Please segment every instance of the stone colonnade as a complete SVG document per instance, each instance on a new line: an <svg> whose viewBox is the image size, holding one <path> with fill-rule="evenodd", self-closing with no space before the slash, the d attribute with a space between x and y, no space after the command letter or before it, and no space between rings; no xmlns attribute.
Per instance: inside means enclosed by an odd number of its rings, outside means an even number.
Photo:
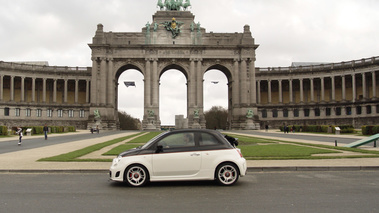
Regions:
<svg viewBox="0 0 379 213"><path fill-rule="evenodd" d="M372 58L344 63L303 67L275 68L258 69L257 86L257 101L261 122L274 126L278 126L286 123L295 124L322 124L327 125L327 122L349 124L357 126L374 124L379 115L379 104L378 99L379 87L378 83L379 79L379 69L376 65L379 58ZM340 120L332 121L330 120L339 118Z"/></svg>
<svg viewBox="0 0 379 213"><path fill-rule="evenodd" d="M0 62L0 113L3 118L1 124L11 126L15 125L30 126L42 125L47 122L51 125L58 125L63 126L74 125L80 128L86 128L86 122L88 118L88 107L90 100L90 79L87 75L91 73L87 68L71 67L53 67L18 63Z"/></svg>

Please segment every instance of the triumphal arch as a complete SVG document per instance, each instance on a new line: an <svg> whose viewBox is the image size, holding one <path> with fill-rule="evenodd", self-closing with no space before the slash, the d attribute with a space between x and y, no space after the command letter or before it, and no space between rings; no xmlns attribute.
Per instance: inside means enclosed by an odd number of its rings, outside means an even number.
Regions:
<svg viewBox="0 0 379 213"><path fill-rule="evenodd" d="M117 94L118 78L125 71L132 69L137 70L144 75L144 106L143 129L159 130L161 125L159 113L159 83L161 75L166 71L172 69L178 70L184 74L187 80L187 112L189 128L205 128L203 96L203 76L207 71L216 69L224 73L228 80L229 127L235 129L255 129L259 125L257 121L255 63L255 50L259 47L255 43L248 25L242 26L243 33L215 33L206 31L187 8L190 1L168 1L164 4L159 0L160 10L155 13L151 22L147 22L141 32L105 32L102 24L98 25L93 41L89 45L92 51L92 64L90 108L89 122L88 126L99 124L106 129L117 129L117 99L122 97L122 94Z"/></svg>

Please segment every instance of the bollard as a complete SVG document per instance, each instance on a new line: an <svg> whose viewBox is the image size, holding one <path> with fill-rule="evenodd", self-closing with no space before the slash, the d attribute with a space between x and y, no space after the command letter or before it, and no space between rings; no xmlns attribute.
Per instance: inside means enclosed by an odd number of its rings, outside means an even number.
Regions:
<svg viewBox="0 0 379 213"><path fill-rule="evenodd" d="M337 148L337 140L335 140L335 145Z"/></svg>

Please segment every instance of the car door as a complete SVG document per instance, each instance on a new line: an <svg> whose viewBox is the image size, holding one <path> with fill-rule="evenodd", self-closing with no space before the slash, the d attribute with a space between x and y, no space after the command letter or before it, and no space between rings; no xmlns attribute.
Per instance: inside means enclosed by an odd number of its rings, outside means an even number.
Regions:
<svg viewBox="0 0 379 213"><path fill-rule="evenodd" d="M195 142L195 134L187 132L180 132L167 135L166 137L157 142L157 146L161 146L162 150L158 153L153 154L152 162L153 170L153 176L158 177L170 177L174 178L187 177L195 176L199 171L201 166L201 153L199 152Z"/></svg>

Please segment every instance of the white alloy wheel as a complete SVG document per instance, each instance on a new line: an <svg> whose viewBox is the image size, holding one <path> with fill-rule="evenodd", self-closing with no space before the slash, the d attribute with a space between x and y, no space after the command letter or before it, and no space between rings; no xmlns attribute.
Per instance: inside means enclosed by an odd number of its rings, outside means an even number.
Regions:
<svg viewBox="0 0 379 213"><path fill-rule="evenodd" d="M125 171L124 179L128 184L128 185L137 187L138 186L142 186L147 183L148 179L149 181L149 176L146 168L140 165L130 165Z"/></svg>
<svg viewBox="0 0 379 213"><path fill-rule="evenodd" d="M239 177L239 173L238 168L233 164L229 163L225 163L220 165L219 165L216 170L216 179L219 184L224 185L232 185L237 181Z"/></svg>

